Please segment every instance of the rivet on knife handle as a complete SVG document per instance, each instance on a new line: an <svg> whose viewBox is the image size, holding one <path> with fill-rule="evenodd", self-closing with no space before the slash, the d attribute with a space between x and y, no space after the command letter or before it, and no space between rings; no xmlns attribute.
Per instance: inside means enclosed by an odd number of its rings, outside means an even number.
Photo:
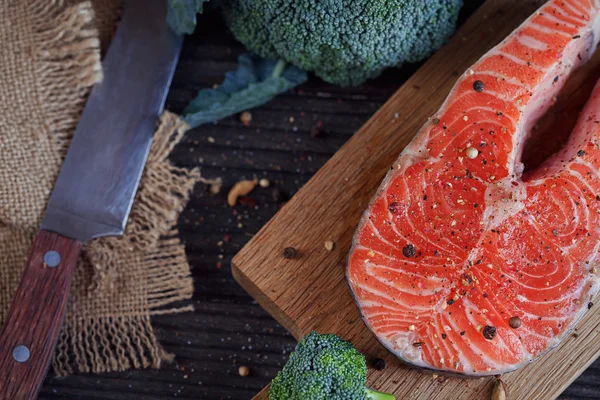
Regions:
<svg viewBox="0 0 600 400"><path fill-rule="evenodd" d="M46 374L50 359L54 354L54 348L65 314L69 290L81 243L52 232L40 231L36 237L19 286L0 332L0 399L35 399L39 390L39 384ZM48 253L54 254L48 257Z"/></svg>

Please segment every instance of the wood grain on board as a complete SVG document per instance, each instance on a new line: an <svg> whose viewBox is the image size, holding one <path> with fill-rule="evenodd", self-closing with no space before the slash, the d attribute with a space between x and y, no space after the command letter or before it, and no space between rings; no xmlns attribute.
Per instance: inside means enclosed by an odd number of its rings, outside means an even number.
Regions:
<svg viewBox="0 0 600 400"><path fill-rule="evenodd" d="M401 151L425 122L440 106L459 75L482 55L506 36L544 2L529 0L489 0L465 23L449 43L420 68L386 103L315 175L249 243L233 260L232 271L237 281L269 312L298 339L312 330L335 333L350 341L369 359L380 357L385 359L387 367L382 371L369 370L369 386L377 390L394 393L400 399L489 399L494 378L465 379L427 374L405 366L381 346L362 322L345 280L346 257L354 231L362 214L386 172ZM555 399L600 353L600 341L594 337L600 329L600 316L597 308L592 308L577 327L578 337L570 336L557 348L534 363L503 377L511 392L511 399ZM286 246L298 249L298 257L285 260L282 252ZM328 239L336 243L331 252L323 246ZM266 398L268 391L264 390L255 398ZM596 58L589 70L598 71ZM582 86L584 79L572 84Z"/></svg>

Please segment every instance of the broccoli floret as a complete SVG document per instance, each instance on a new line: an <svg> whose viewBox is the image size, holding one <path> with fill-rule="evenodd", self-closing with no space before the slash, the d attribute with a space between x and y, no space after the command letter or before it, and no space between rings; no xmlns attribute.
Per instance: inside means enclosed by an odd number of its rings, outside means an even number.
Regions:
<svg viewBox="0 0 600 400"><path fill-rule="evenodd" d="M288 362L271 383L269 400L395 400L394 396L374 391L366 387L367 368L364 356L355 349L350 342L345 341L332 334L319 334L315 332L311 332L298 343Z"/></svg>
<svg viewBox="0 0 600 400"><path fill-rule="evenodd" d="M430 55L445 43L454 30L462 0L348 0L222 0L222 11L227 24L236 38L250 50L265 58L282 59L306 71L312 71L327 82L343 85L357 85L380 74L387 67L398 66L406 62L417 62Z"/></svg>

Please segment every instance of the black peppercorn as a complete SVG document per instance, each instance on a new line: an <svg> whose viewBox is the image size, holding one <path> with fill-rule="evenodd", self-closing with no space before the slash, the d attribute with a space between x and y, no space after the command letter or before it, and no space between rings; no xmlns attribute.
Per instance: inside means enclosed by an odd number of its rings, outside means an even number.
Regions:
<svg viewBox="0 0 600 400"><path fill-rule="evenodd" d="M289 259L293 259L296 257L297 253L296 249L292 247L286 247L284 250L283 254L284 258Z"/></svg>
<svg viewBox="0 0 600 400"><path fill-rule="evenodd" d="M483 329L483 335L485 339L491 340L496 336L497 332L497 331L496 327L492 326L488 326L486 325Z"/></svg>
<svg viewBox="0 0 600 400"><path fill-rule="evenodd" d="M407 244L409 245L404 246L402 250L404 256L408 258L411 258L416 256L416 251L415 247L411 244Z"/></svg>
<svg viewBox="0 0 600 400"><path fill-rule="evenodd" d="M485 87L484 83L480 80L476 80L473 84L473 89L478 92L483 92L483 91Z"/></svg>
<svg viewBox="0 0 600 400"><path fill-rule="evenodd" d="M380 358L377 358L373 360L373 366L376 370L380 371L384 369L386 365L385 360L384 360Z"/></svg>

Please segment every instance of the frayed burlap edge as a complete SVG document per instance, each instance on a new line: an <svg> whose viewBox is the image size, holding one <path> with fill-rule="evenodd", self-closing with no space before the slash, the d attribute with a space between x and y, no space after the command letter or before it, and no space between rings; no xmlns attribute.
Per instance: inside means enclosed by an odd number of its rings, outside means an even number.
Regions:
<svg viewBox="0 0 600 400"><path fill-rule="evenodd" d="M189 300L193 293L193 285L184 249L177 236L177 232L174 228L168 236L161 238L159 247L147 256L143 263L143 267L147 272L148 286L149 311L146 316L137 314L113 316L108 315L68 318L61 332L53 364L53 370L57 376L66 376L75 372L96 373L126 370L132 368L160 368L162 362L173 360L174 355L165 351L157 340L151 324L151 315L170 314L193 311L193 306L169 307L176 301Z"/></svg>
<svg viewBox="0 0 600 400"><path fill-rule="evenodd" d="M119 268L128 268L113 261L126 252L143 255L138 268L143 269L145 281L138 288L144 290L145 312L140 314L134 307L130 315L122 310L113 315L83 315L79 312L68 313L52 366L57 376L63 376L77 372L101 372L120 371L132 368L159 368L162 362L172 360L174 356L163 350L156 338L150 320L152 315L181 313L194 310L191 305L172 307L175 302L189 300L193 294L193 283L184 248L179 239L175 225L176 219L186 203L193 187L200 177L198 170L189 170L173 166L167 158L188 127L176 115L166 112L161 117L159 127L156 131L145 169L124 236L120 238L104 238L93 241L84 249L83 259L101 260L101 264L93 261L94 274L89 294L92 298L97 292L110 293L107 287L115 279L119 279Z"/></svg>
<svg viewBox="0 0 600 400"><path fill-rule="evenodd" d="M190 300L193 293L193 285L184 250L173 227L180 212L187 201L189 193L200 176L197 172L175 167L167 161L167 157L182 136L187 126L173 114L164 113L155 138L125 236L121 239L111 238L95 240L85 249L79 268L93 270L92 284L79 294L78 307L70 303L53 362L55 375L62 376L77 372L99 372L120 371L132 368L160 367L161 362L173 359L158 343L150 321L151 315L191 311L191 306L170 307L175 301ZM35 91L39 94L39 103L34 105L44 117L43 127L39 133L51 132L51 144L55 150L51 156L58 168L65 154L78 121L78 109L82 109L92 86L102 78L98 34L94 24L94 11L91 3L85 2L72 5L73 1L53 0L35 0L27 4L28 14L34 22L34 38L40 45L31 57L37 76ZM95 313L93 305L83 312L85 305L81 296L92 298L106 287L106 281L119 277L118 264L109 262L117 258L120 251L134 252L140 256L138 267L144 272L145 278L143 305L133 304L131 313L108 310L104 313ZM92 253L108 263L87 265L85 253Z"/></svg>

